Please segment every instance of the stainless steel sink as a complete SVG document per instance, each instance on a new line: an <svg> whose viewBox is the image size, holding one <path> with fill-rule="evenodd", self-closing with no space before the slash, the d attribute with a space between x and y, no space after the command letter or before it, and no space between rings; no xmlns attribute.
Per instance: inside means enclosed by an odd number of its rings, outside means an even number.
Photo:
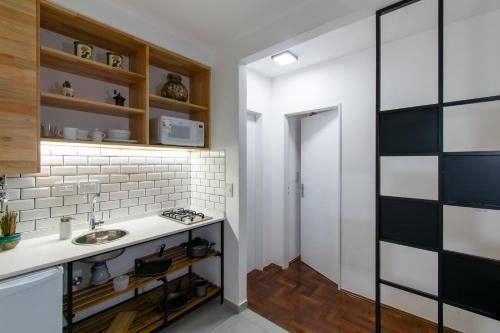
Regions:
<svg viewBox="0 0 500 333"><path fill-rule="evenodd" d="M127 231L118 229L112 229L108 230L102 230L94 231L73 239L73 243L79 245L97 245L106 243L114 241L119 239L127 235L128 233Z"/></svg>

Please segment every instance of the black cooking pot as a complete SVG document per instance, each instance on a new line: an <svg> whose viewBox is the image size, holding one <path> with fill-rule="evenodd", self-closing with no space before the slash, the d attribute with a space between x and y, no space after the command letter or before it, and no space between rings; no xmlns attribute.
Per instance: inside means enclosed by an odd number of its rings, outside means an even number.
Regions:
<svg viewBox="0 0 500 333"><path fill-rule="evenodd" d="M203 257L207 255L209 250L215 245L215 243L207 241L207 240L197 237L192 240L191 241L180 244L180 246L186 249L186 253L188 257L193 258L198 258Z"/></svg>

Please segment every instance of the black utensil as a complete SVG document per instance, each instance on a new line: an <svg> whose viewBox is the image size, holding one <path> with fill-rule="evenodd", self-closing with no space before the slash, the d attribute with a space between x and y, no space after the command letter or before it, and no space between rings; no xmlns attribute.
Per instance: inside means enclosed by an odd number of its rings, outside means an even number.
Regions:
<svg viewBox="0 0 500 333"><path fill-rule="evenodd" d="M166 301L166 305L165 309L167 312L171 312L176 311L183 308L187 303L188 299L187 295L186 295L180 291L182 279L179 279L175 292L171 292L167 294Z"/></svg>
<svg viewBox="0 0 500 333"><path fill-rule="evenodd" d="M172 259L168 257L163 257L153 259L155 260L145 261L141 259L136 259L135 264L135 275L142 277L147 277L159 275L166 273L170 267L172 263Z"/></svg>

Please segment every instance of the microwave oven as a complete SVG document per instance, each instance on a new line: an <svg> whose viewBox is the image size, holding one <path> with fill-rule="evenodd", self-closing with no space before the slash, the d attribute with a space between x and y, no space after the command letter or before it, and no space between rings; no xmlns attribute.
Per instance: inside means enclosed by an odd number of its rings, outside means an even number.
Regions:
<svg viewBox="0 0 500 333"><path fill-rule="evenodd" d="M203 122L195 121L191 120L166 116L162 116L150 120L150 144L176 145L183 146L204 147L204 136L205 130Z"/></svg>

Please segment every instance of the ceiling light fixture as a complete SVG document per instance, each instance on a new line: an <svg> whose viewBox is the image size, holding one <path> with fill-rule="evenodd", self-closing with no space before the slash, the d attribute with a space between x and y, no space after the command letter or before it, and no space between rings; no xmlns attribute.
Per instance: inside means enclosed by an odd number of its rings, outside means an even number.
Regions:
<svg viewBox="0 0 500 333"><path fill-rule="evenodd" d="M277 63L281 65L287 65L298 61L298 56L287 50L287 51L282 52L272 56L272 60Z"/></svg>

